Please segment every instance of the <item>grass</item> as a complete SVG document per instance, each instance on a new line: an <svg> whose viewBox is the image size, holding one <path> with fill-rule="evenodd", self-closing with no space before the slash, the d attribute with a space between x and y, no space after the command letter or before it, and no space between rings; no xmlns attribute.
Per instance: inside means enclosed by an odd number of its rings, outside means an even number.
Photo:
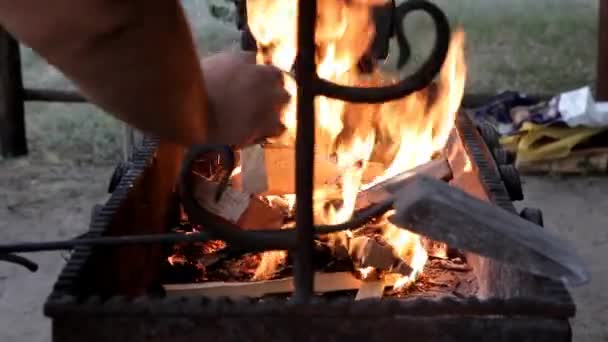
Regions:
<svg viewBox="0 0 608 342"><path fill-rule="evenodd" d="M467 56L469 72L467 92L496 92L508 89L530 92L553 93L593 83L595 70L597 18L597 0L457 0L436 0L438 4L445 10L453 24L462 26L467 34ZM120 123L90 105L43 104L28 104L26 108L27 114L27 134L33 157L45 159L50 162L112 163L120 158ZM233 25L218 22L209 15L205 0L188 0L185 4L202 55L228 48L233 49L238 47L238 33ZM22 59L24 70L24 81L27 86L62 88L70 87L70 83L27 48L23 48ZM405 25L413 38L414 51L425 51L420 46L429 46L433 38L423 19L415 19Z"/></svg>

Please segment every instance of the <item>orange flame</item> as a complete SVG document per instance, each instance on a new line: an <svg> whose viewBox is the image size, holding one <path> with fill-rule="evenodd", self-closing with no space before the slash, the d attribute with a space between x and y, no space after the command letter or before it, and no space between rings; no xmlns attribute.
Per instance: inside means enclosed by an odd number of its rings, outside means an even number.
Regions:
<svg viewBox="0 0 608 342"><path fill-rule="evenodd" d="M466 67L464 57L464 33L458 29L452 36L447 57L437 80L432 86L433 94L428 88L401 99L375 105L365 104L348 104L341 101L320 96L316 98L315 107L317 125L316 140L316 153L325 154L327 158L334 158L338 166L343 172L341 179L342 206L317 215L329 223L340 223L348 220L354 211L356 195L364 185L362 175L370 161L381 162L385 167L384 173L374 179L373 184L431 160L433 153L442 149L454 124L456 114L462 99L466 77ZM356 65L368 49L375 33L370 10L373 6L384 4L386 0L318 0L316 37L317 53L317 72L319 77L340 84L355 86L378 86L395 82L391 78L378 72L371 75L359 75ZM291 102L281 114L288 131L277 140L283 143L294 143L296 130L296 84L288 74L296 58L297 0L247 0L249 26L258 44L258 63L273 64L285 72L285 88L292 96ZM397 287L411 283L422 270L428 258L418 235L386 223L384 235L386 239L415 272L397 282ZM324 189L315 189L315 208L326 208L322 205L329 200ZM272 269L272 259L284 259L279 255L270 253L262 263L261 275ZM360 270L365 275L372 270Z"/></svg>

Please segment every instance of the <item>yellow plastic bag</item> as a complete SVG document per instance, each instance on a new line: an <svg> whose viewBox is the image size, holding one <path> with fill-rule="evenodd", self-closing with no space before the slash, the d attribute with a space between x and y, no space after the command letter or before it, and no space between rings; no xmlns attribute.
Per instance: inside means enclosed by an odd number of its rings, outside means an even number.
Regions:
<svg viewBox="0 0 608 342"><path fill-rule="evenodd" d="M608 128L574 127L575 128L537 125L526 122L522 126L517 135L501 137L501 142L506 148L517 153L517 163L563 158L569 155L575 146L606 130Z"/></svg>

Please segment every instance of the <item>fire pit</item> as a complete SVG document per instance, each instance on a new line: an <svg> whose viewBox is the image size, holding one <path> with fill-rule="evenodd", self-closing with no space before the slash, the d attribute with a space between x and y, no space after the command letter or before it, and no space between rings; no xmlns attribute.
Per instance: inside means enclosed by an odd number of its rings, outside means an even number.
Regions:
<svg viewBox="0 0 608 342"><path fill-rule="evenodd" d="M466 264L474 275L475 286L461 295L446 292L428 297L421 293L397 297L372 298L361 301L354 300L355 293L319 297L307 304L293 304L283 297L242 298L238 299L207 297L190 293L172 295L162 288L161 269L167 254L167 246L127 246L113 249L81 247L75 250L59 278L45 306L45 312L53 321L54 341L73 341L85 339L92 341L120 340L143 341L183 341L204 338L235 340L293 339L304 336L310 340L331 340L365 337L374 340L412 336L423 341L479 340L518 341L571 341L569 318L574 316L575 308L568 292L561 283L521 272L501 263L470 253L465 253ZM96 215L92 221L90 236L163 233L180 222L179 208L172 181L177 173L176 162L180 157L180 149L148 139L135 156L109 201ZM510 165L497 163L483 139L466 114L459 114L444 151L453 174L452 183L511 212L515 211L500 171L508 169Z"/></svg>
<svg viewBox="0 0 608 342"><path fill-rule="evenodd" d="M247 13L245 45L258 48L258 62L275 64L286 72L285 87L295 98L282 114L288 131L283 136L236 152L227 147L204 148L228 153L185 155L182 148L147 138L128 164L116 172L110 201L94 214L88 238L169 233L179 226L182 234L210 234L210 240L226 239L196 244L130 245L108 248L77 246L45 305L45 312L53 321L53 340L188 341L207 338L226 340L335 340L350 339L383 340L408 336L421 341L571 341L569 320L576 310L569 294L561 282L523 272L500 262L465 250L461 251L398 227L390 218L393 201L386 201L415 174L422 174L445 181L474 197L516 214L512 201L523 198L518 174L490 128L476 127L464 110L460 110L466 71L463 54L464 34L458 30L452 36L442 11L425 1L411 1L392 9L397 20L413 11L424 10L436 23L437 42L428 61L412 76L396 84L373 67L376 57L383 56L383 42L371 44L374 29L383 32L372 19L368 3L356 1L322 0L298 3L263 0L250 0L243 13ZM529 208L520 215L542 226L542 214ZM400 28L396 33L402 47L401 62L408 60L407 42ZM288 76L295 61L296 79Z"/></svg>

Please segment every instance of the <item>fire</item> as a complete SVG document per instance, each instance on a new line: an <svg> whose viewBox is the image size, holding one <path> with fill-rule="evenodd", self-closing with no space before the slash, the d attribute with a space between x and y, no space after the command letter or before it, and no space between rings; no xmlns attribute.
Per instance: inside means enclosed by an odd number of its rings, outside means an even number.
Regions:
<svg viewBox="0 0 608 342"><path fill-rule="evenodd" d="M447 58L437 79L431 89L423 90L401 99L379 104L353 104L318 96L315 105L317 125L316 140L316 151L334 159L343 173L340 180L341 192L341 204L339 208L323 205L331 199L323 189L315 189L315 208L326 208L316 217L326 223L340 223L348 220L354 212L357 192L371 184L363 184L363 172L371 161L384 164L384 173L375 178L373 184L430 160L434 153L442 149L454 124L456 114L463 96L466 73L464 54L464 33L459 29L453 33ZM393 83L395 79L378 71L369 76L358 73L357 64L369 47L375 34L370 12L372 6L383 4L385 0L318 0L318 11L316 37L317 51L317 72L319 77L336 83L354 86L378 86ZM294 144L296 129L296 84L289 74L296 57L297 0L247 0L249 26L258 44L258 63L273 64L285 72L285 88L292 96L292 102L283 110L282 117L288 131L276 141ZM415 280L422 270L427 260L427 254L418 235L386 223L383 236L415 271L402 278L396 286L404 286ZM285 255L270 252L265 254L259 274L263 275L273 268L276 259L283 260ZM373 270L359 270L364 276Z"/></svg>

